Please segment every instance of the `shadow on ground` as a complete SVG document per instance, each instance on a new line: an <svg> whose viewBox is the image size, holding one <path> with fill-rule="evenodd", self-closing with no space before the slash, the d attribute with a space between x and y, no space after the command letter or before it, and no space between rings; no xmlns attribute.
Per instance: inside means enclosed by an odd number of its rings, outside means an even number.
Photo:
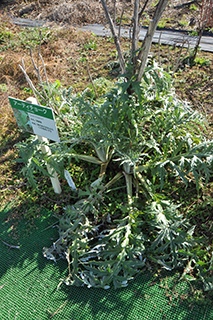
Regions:
<svg viewBox="0 0 213 320"><path fill-rule="evenodd" d="M56 290L61 278L64 278L67 272L67 263L61 259L56 263L45 259L42 254L42 247L51 245L53 241L57 239L58 232L56 227L52 227L57 220L53 217L51 212L44 209L41 217L35 220L34 228L30 233L27 225L27 221L23 220L19 222L17 240L11 237L13 227L11 220L7 221L8 214L13 209L9 206L0 212L0 238L10 244L19 245L21 249L14 249L10 248L0 241L1 262L0 267L0 319L30 319L87 320L96 320L138 319L142 320L147 319L153 320L168 319L195 320L213 319L213 307L207 303L199 304L184 300L190 290L190 285L185 282L177 282L177 274L171 273L160 273L156 278L152 271L145 270L140 274L125 288L117 290L112 289L106 290L101 289L68 287L63 284Z"/></svg>

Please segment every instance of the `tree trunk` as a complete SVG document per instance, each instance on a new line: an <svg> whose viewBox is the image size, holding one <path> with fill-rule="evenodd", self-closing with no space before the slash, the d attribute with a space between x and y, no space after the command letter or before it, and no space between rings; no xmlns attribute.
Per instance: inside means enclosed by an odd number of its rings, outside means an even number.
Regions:
<svg viewBox="0 0 213 320"><path fill-rule="evenodd" d="M138 35L139 23L138 19L139 11L139 0L135 0L134 8L133 23L133 27L132 44L132 52L135 52L137 50L138 46L138 41L137 43ZM134 62L134 59L133 60Z"/></svg>
<svg viewBox="0 0 213 320"><path fill-rule="evenodd" d="M135 75L139 69L137 77L137 81L141 81L147 62L148 56L152 42L152 41L157 25L168 2L168 0L159 0L156 9L153 19L150 22L148 30L138 55L133 55L133 75ZM105 12L116 47L118 53L119 63L120 61L121 72L124 74L126 70L125 66L125 62L120 45L119 38L116 34L115 27L111 17L105 0L101 0L101 2ZM139 13L139 0L134 0L134 7L133 26L132 49L132 53L136 52L138 43L139 27L139 22L142 14L149 0L146 0L144 5L141 11ZM141 61L139 68L138 69L138 60Z"/></svg>
<svg viewBox="0 0 213 320"><path fill-rule="evenodd" d="M159 21L166 6L168 2L168 0L159 0L153 19L150 21L148 30L142 45L141 50L138 56L138 60L142 61L141 62L139 69L138 75L137 77L137 81L141 81L147 62L148 56L151 46L153 37Z"/></svg>

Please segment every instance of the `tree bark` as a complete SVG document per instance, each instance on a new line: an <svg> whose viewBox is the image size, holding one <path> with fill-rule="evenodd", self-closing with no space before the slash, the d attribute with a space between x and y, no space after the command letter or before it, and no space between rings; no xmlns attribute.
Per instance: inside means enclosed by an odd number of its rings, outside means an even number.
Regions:
<svg viewBox="0 0 213 320"><path fill-rule="evenodd" d="M137 37L139 25L138 21L139 9L139 0L135 0L134 8L133 23L133 27L132 44L132 52L136 51L138 46L136 45L138 45L137 41Z"/></svg>
<svg viewBox="0 0 213 320"><path fill-rule="evenodd" d="M153 19L150 21L148 30L142 45L141 47L141 51L139 53L138 58L141 62L139 69L139 71L137 77L137 81L141 81L147 62L148 56L151 46L153 37L159 21L166 6L168 2L168 0L159 0Z"/></svg>

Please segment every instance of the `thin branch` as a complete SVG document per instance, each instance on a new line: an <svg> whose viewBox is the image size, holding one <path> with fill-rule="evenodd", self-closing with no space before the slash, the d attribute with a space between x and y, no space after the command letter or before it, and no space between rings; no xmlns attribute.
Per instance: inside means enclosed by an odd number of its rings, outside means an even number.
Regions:
<svg viewBox="0 0 213 320"><path fill-rule="evenodd" d="M49 84L47 76L46 69L43 58L41 54L39 54L40 59L41 59L44 72L45 76L46 83L49 87Z"/></svg>
<svg viewBox="0 0 213 320"><path fill-rule="evenodd" d="M119 40L117 35L116 34L115 27L111 17L105 0L101 0L102 5L109 24L112 35L113 36L116 47L118 53L119 63L120 61L121 72L124 73L125 73L125 61L122 52Z"/></svg>
<svg viewBox="0 0 213 320"><path fill-rule="evenodd" d="M41 43L42 38L41 37L41 31L39 32L40 38L39 46L38 50L37 61L37 67L34 60L34 59L32 55L32 51L30 47L30 54L32 63L37 75L38 80L42 89L43 94L49 103L50 101L50 100L45 90L41 79L39 65L39 59L41 58L42 63L44 71L46 82L48 84L47 76L46 74L46 70L45 68L43 59L40 53ZM57 114L60 114L59 110L54 110L55 108L53 107L54 112ZM54 99L51 92L51 95L54 101Z"/></svg>
<svg viewBox="0 0 213 320"><path fill-rule="evenodd" d="M160 42L162 33L161 31L159 36L158 43L158 55L159 65L161 65L161 61L160 52Z"/></svg>
<svg viewBox="0 0 213 320"><path fill-rule="evenodd" d="M1 241L7 246L14 249L20 249L20 247L19 246L11 245L4 241L0 238L0 242Z"/></svg>
<svg viewBox="0 0 213 320"><path fill-rule="evenodd" d="M184 40L184 36L183 39L183 44L182 44L180 52L178 57L176 63L175 67L172 73L173 74L175 73L179 65L181 65L183 61L187 55L189 51L190 45L188 40ZM180 60L181 55L184 45L187 41L188 45L187 50L183 58Z"/></svg>
<svg viewBox="0 0 213 320"><path fill-rule="evenodd" d="M196 57L197 53L200 43L202 37L206 24L207 20L203 25L199 32L198 40L196 45L193 51L192 58L191 57L192 61L194 61L195 57Z"/></svg>
<svg viewBox="0 0 213 320"><path fill-rule="evenodd" d="M213 9L212 10L213 4L213 0L203 0L201 10L199 22L199 31L197 43L193 51L193 53L191 57L191 61L194 61L197 54L198 49L200 44L201 39L206 26L207 26L211 23L212 15L213 17L212 13Z"/></svg>
<svg viewBox="0 0 213 320"><path fill-rule="evenodd" d="M39 104L38 99L38 95L46 105L48 105L50 101L48 96L45 90L41 81L40 73L38 67L36 67L35 62L32 56L32 52L30 49L31 60L33 64L35 70L37 74L37 77L42 88L42 93L43 91L44 96L40 94L40 93L35 87L33 83L27 74L24 63L23 58L21 59L22 63L22 67L20 64L19 66L24 74L25 76L25 78L28 83L30 87L33 92L34 96L36 99L38 104ZM53 106L51 106L55 114L60 115L60 111L59 111L57 106L51 105ZM45 68L43 59L41 58L44 69L45 75L46 81L47 79L46 70ZM51 95L54 101L54 98L51 92ZM41 57L41 56L39 52L39 57ZM48 81L47 82L48 84Z"/></svg>
<svg viewBox="0 0 213 320"><path fill-rule="evenodd" d="M39 34L40 38L38 50L37 61L37 67L34 60L34 59L32 55L32 51L30 47L30 52L31 60L33 64L33 66L36 72L38 80L42 89L43 94L47 100L49 105L50 101L50 100L47 94L45 89L44 88L40 73L39 63L39 59L41 59L44 73L45 75L46 84L49 86L49 84L47 78L46 70L43 59L40 52L41 46L42 37L41 30L39 30ZM60 115L60 112L57 106L52 106L52 108L55 113L56 114ZM52 94L51 89L50 91L49 89L52 98L55 103L55 100ZM50 87L48 88L50 89Z"/></svg>
<svg viewBox="0 0 213 320"><path fill-rule="evenodd" d="M137 39L139 42L139 37L140 29L142 26L144 18L143 18L141 22L140 21L143 14L145 10L145 8L146 8L149 1L150 0L146 0L143 7L142 8L138 15L138 26L139 24L138 29Z"/></svg>
<svg viewBox="0 0 213 320"><path fill-rule="evenodd" d="M133 22L132 40L132 48L131 53L132 53L133 71L133 76L136 72L137 59L136 52L138 48L138 44L139 28L138 18L139 8L139 0L135 0L134 5L134 12L132 20Z"/></svg>
<svg viewBox="0 0 213 320"><path fill-rule="evenodd" d="M22 63L22 67L20 64L19 66L24 74L25 76L25 78L28 83L30 87L33 92L34 96L38 102L38 96L47 104L48 102L38 91L33 84L31 80L27 74L25 68L24 64L23 59L21 59Z"/></svg>
<svg viewBox="0 0 213 320"><path fill-rule="evenodd" d="M199 2L202 2L197 0L193 0L188 2L187 2L180 5L178 5L174 6L174 9L180 9L184 7L189 6L195 3L197 3L199 6Z"/></svg>
<svg viewBox="0 0 213 320"><path fill-rule="evenodd" d="M141 17L144 12L147 5L149 1L150 0L146 0L143 7L142 8L138 15L138 24L140 21Z"/></svg>
<svg viewBox="0 0 213 320"><path fill-rule="evenodd" d="M132 38L132 34L131 25L129 28L129 39L131 43Z"/></svg>
<svg viewBox="0 0 213 320"><path fill-rule="evenodd" d="M37 75L37 77L40 83L41 83L41 79L39 70L39 66L37 67L36 67L33 56L32 55L32 51L30 47L30 55L32 63Z"/></svg>
<svg viewBox="0 0 213 320"><path fill-rule="evenodd" d="M118 39L120 42L121 31L121 27L122 19L124 12L125 8L123 7L120 18L120 20L118 32Z"/></svg>
<svg viewBox="0 0 213 320"><path fill-rule="evenodd" d="M32 50L30 47L30 52L31 60L33 64L35 71L36 71L39 82L42 83L40 75L39 64L40 51L41 45L42 36L41 35L41 30L39 30L39 37L40 37L39 41L39 45L37 59L37 68L33 58L32 54Z"/></svg>
<svg viewBox="0 0 213 320"><path fill-rule="evenodd" d="M39 54L40 60L41 58L44 73L47 86L48 86L49 90L50 93L53 101L55 103L55 99L52 93L51 88L49 84L47 76L46 69L43 58L41 54ZM59 115L60 115L60 111L57 106L56 103L55 106L52 106L53 110L55 109L55 113Z"/></svg>
<svg viewBox="0 0 213 320"><path fill-rule="evenodd" d="M32 55L32 51L30 47L30 52L31 60L33 64L33 66L36 72L38 80L41 86L43 94L48 101L49 101L49 98L45 90L41 79L39 67L39 60L38 60L40 56L40 52L38 53L37 66L37 68L34 60L34 59Z"/></svg>
<svg viewBox="0 0 213 320"><path fill-rule="evenodd" d="M47 86L48 86L50 94L51 94L52 99L54 102L55 104L55 99L52 93L51 88L49 84L47 76L46 69L43 58L41 54L39 54L40 60L41 58L44 73ZM54 108L56 109L55 112L56 114L60 115L60 111L57 106L56 104L53 108L54 110Z"/></svg>
<svg viewBox="0 0 213 320"><path fill-rule="evenodd" d="M171 55L169 45L168 46L168 61L172 60L171 59ZM167 68L167 72L171 71L170 70L169 64L168 62Z"/></svg>
<svg viewBox="0 0 213 320"><path fill-rule="evenodd" d="M113 23L115 23L116 19L116 0L114 0L113 13Z"/></svg>
<svg viewBox="0 0 213 320"><path fill-rule="evenodd" d="M86 60L87 73L88 71L89 78L92 84L96 97L97 99L98 96L94 83L90 73L89 67L87 62Z"/></svg>
<svg viewBox="0 0 213 320"><path fill-rule="evenodd" d="M50 318L52 318L57 314L61 312L62 312L62 311L64 308L68 300L67 300L52 314L51 313L48 309L48 311L51 315L50 314Z"/></svg>
<svg viewBox="0 0 213 320"><path fill-rule="evenodd" d="M37 59L37 67L39 73L39 61L40 53L41 45L42 37L41 30L39 30L39 39L40 37L39 41L39 45Z"/></svg>

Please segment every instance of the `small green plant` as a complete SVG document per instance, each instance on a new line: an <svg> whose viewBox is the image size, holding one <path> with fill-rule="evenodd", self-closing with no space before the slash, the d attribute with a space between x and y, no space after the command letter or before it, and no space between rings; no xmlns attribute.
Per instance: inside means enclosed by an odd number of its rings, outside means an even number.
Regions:
<svg viewBox="0 0 213 320"><path fill-rule="evenodd" d="M106 37L107 41L107 42L114 43L114 41L113 37L109 36Z"/></svg>
<svg viewBox="0 0 213 320"><path fill-rule="evenodd" d="M43 35L43 40L41 41L49 41L51 40L52 32L47 28L38 29L34 28L25 28L16 34L14 34L8 31L3 30L5 31L0 32L0 44L2 41L2 44L0 48L0 51L4 51L8 48L15 50L16 48L20 47L29 48L33 48L37 46L39 44L40 40L40 31L41 31Z"/></svg>
<svg viewBox="0 0 213 320"><path fill-rule="evenodd" d="M8 41L9 40L13 39L14 35L12 32L8 31L4 30L6 31L1 31L0 34L0 43L4 43Z"/></svg>
<svg viewBox="0 0 213 320"><path fill-rule="evenodd" d="M196 57L194 61L196 65L197 64L201 66L209 66L210 64L210 60L208 59Z"/></svg>
<svg viewBox="0 0 213 320"><path fill-rule="evenodd" d="M188 21L184 20L180 20L179 22L180 26L187 26L188 25Z"/></svg>
<svg viewBox="0 0 213 320"><path fill-rule="evenodd" d="M97 92L98 97L104 96L112 88L114 84L112 81L106 79L106 78L101 77L96 79L93 82L96 89L96 93L94 90L92 84L88 85L87 90L86 88L85 94L87 99L95 98L95 96Z"/></svg>
<svg viewBox="0 0 213 320"><path fill-rule="evenodd" d="M83 45L83 47L85 51L92 50L97 50L97 44L94 40L90 40L89 42Z"/></svg>
<svg viewBox="0 0 213 320"><path fill-rule="evenodd" d="M191 10L197 11L196 10L198 9L196 5L195 4L191 4L189 8Z"/></svg>
<svg viewBox="0 0 213 320"><path fill-rule="evenodd" d="M3 83L1 84L0 85L0 91L6 92L8 90L8 86L4 83Z"/></svg>
<svg viewBox="0 0 213 320"><path fill-rule="evenodd" d="M165 28L166 24L167 24L168 20L167 18L164 18L160 20L158 24L158 27L161 28Z"/></svg>
<svg viewBox="0 0 213 320"><path fill-rule="evenodd" d="M152 7L156 7L158 3L158 0L156 0L152 2L151 5Z"/></svg>
<svg viewBox="0 0 213 320"><path fill-rule="evenodd" d="M131 18L130 20L130 17L123 15L122 17L122 21L121 21L120 17L117 17L116 19L116 23L118 24L122 23L120 22L125 23L126 23L126 24L130 22Z"/></svg>
<svg viewBox="0 0 213 320"><path fill-rule="evenodd" d="M188 33L192 36L197 36L198 34L198 32L194 30L193 30Z"/></svg>

